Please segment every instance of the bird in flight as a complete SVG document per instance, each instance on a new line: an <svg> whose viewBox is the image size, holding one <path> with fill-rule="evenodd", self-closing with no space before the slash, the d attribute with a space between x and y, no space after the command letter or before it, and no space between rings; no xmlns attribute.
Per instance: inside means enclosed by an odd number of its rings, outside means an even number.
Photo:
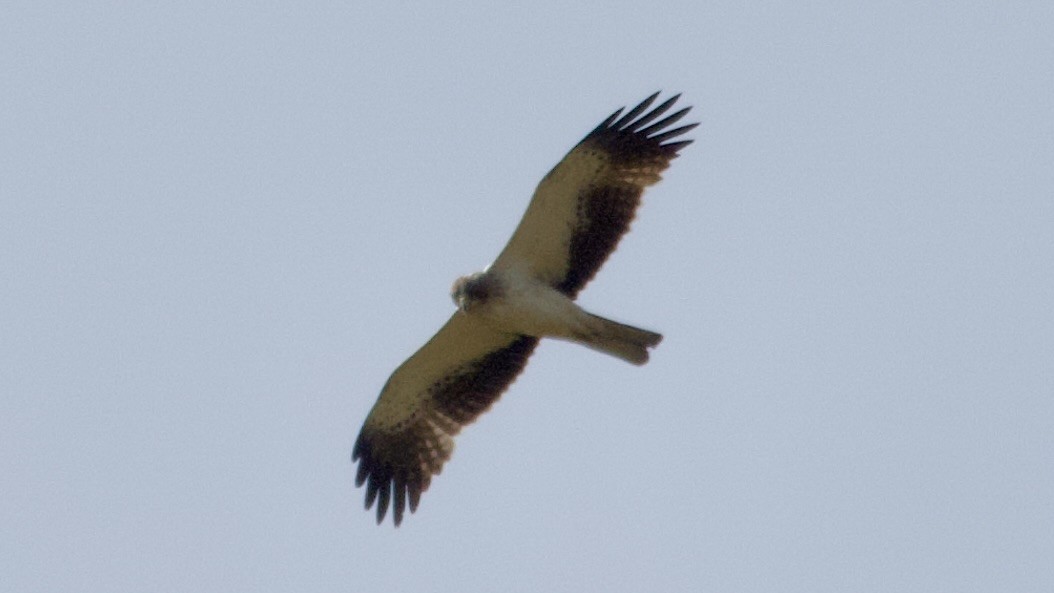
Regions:
<svg viewBox="0 0 1054 593"><path fill-rule="evenodd" d="M396 527L401 523L406 507L414 513L424 492L452 454L455 434L489 408L521 372L542 337L571 341L641 366L663 337L658 333L612 321L583 310L573 301L581 289L591 280L629 228L644 189L658 182L661 174L680 150L693 141L680 138L699 123L671 127L689 112L687 107L665 116L680 96L674 96L648 111L660 94L656 93L625 113L621 108L604 120L568 153L540 182L522 219L505 248L485 271L462 277L453 284L451 296L458 308L437 334L392 373L371 410L354 445L352 459L358 461L356 486L366 485L366 509L376 504L377 523L382 522L390 506Z"/></svg>

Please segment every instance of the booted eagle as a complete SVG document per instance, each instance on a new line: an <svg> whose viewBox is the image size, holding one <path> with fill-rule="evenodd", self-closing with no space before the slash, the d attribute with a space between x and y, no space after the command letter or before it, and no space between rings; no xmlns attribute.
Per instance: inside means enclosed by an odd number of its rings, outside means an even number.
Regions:
<svg viewBox="0 0 1054 593"><path fill-rule="evenodd" d="M675 96L648 111L660 93L656 93L623 115L620 108L589 133L542 179L515 233L488 269L456 280L451 292L458 309L437 334L392 373L366 420L354 445L352 460L358 460L356 486L366 485L366 509L377 503L377 523L382 522L390 506L397 527L407 507L414 513L424 492L452 454L455 434L489 408L518 375L543 336L571 341L639 365L648 361L648 350L659 343L663 336L588 313L573 302L577 294L594 276L628 229L644 189L660 181L660 174L691 140L678 139L698 123L672 128L691 108L683 108L661 119L680 96Z"/></svg>

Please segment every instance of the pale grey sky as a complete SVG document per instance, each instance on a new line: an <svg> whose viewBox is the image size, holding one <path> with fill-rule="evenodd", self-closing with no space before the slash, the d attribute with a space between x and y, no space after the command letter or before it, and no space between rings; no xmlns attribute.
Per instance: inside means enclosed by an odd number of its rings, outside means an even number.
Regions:
<svg viewBox="0 0 1054 593"><path fill-rule="evenodd" d="M1049 592L1054 584L1054 5L1039 2L567 3L539 1L527 4L180 4L147 8L120 3L7 3L0 16L0 590L22 592L436 591ZM580 300L592 311L665 333L666 339L642 369L563 343L543 343L523 375L489 413L462 434L454 457L398 531L364 511L349 457L353 439L385 380L451 314L450 283L490 263L517 222L538 179L608 113L658 90L681 92L701 125L662 183L649 192L632 232Z"/></svg>

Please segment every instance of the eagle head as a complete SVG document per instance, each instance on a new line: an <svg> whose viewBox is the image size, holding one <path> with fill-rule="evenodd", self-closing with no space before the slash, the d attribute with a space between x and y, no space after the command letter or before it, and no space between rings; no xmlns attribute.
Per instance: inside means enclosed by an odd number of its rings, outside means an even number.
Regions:
<svg viewBox="0 0 1054 593"><path fill-rule="evenodd" d="M450 296L460 311L467 313L477 306L486 303L490 298L500 294L500 285L495 277L485 272L480 272L459 278L453 283Z"/></svg>

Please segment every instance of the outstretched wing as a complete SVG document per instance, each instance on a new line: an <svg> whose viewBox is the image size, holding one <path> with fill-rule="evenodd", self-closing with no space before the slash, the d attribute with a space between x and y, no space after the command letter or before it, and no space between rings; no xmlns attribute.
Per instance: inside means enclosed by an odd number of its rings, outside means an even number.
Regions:
<svg viewBox="0 0 1054 593"><path fill-rule="evenodd" d="M490 407L521 372L538 342L538 338L495 332L466 314L456 313L433 338L407 360L392 374L367 418L354 446L352 459L359 462L356 479L356 486L366 485L366 509L377 503L377 523L382 522L391 504L395 526L399 526L406 506L414 512L433 475L438 474L453 452L453 436Z"/></svg>
<svg viewBox="0 0 1054 593"><path fill-rule="evenodd" d="M660 93L655 93L625 114L619 109L599 125L566 155L541 181L522 220L509 242L492 265L492 269L525 268L533 275L573 298L593 277L627 231L645 188L658 182L661 173L691 140L670 141L696 127L697 123L669 129L688 113L688 107L655 121L672 107L680 95L672 97L645 114Z"/></svg>

